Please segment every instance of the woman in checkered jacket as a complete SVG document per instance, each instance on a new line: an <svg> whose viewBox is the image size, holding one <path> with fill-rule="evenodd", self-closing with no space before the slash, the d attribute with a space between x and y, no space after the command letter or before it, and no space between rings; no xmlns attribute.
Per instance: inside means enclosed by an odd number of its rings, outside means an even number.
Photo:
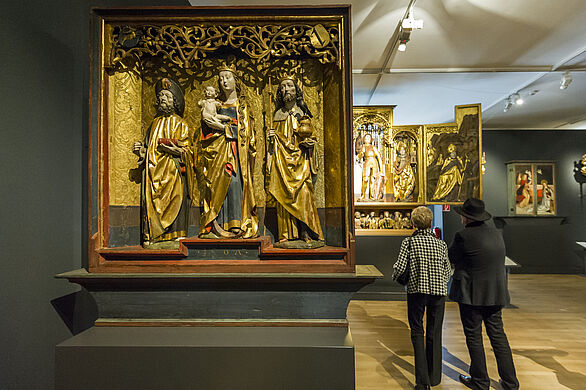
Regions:
<svg viewBox="0 0 586 390"><path fill-rule="evenodd" d="M442 327L447 290L447 285L451 272L447 244L437 238L430 230L433 218L433 213L428 207L420 206L413 210L411 220L416 230L412 236L403 240L397 261L394 265L393 279L397 280L404 272L408 271L407 296L408 318L411 334L411 338L414 350L415 366L416 390L423 390L439 384L442 376ZM425 333L423 326L423 317L427 312L427 319Z"/></svg>

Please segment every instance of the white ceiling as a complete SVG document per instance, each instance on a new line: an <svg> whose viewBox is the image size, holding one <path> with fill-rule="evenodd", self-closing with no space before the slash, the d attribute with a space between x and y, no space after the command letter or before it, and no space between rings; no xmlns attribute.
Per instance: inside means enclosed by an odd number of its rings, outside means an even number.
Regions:
<svg viewBox="0 0 586 390"><path fill-rule="evenodd" d="M457 104L482 103L483 129L586 129L586 0L414 0L414 18L424 20L424 29L413 31L405 53L391 50L394 46L393 34L406 11L410 0L352 0L352 33L354 105L395 105L394 124L419 124L448 122L453 121L453 106ZM192 5L274 5L276 0L222 0L206 1L190 0ZM503 113L505 98L518 91L526 102ZM567 90L559 90L559 84L564 71L570 69L573 80ZM316 6L316 1L297 0L292 4ZM340 4L340 0L322 0L318 4Z"/></svg>

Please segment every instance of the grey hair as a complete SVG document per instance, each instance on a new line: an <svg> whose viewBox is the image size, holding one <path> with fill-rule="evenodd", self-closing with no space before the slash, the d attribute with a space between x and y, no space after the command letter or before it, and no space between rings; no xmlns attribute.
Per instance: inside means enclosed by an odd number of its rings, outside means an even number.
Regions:
<svg viewBox="0 0 586 390"><path fill-rule="evenodd" d="M427 229L431 228L432 220L433 222L433 212L428 208L424 206L419 206L412 211L411 218L412 224L418 229Z"/></svg>

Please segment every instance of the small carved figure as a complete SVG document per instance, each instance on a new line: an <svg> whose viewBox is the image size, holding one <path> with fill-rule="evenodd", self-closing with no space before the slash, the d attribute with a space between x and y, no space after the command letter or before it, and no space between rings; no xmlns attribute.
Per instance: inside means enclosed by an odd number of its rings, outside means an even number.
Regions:
<svg viewBox="0 0 586 390"><path fill-rule="evenodd" d="M390 211L386 210L384 212L384 228L387 229L392 229L394 226L393 220L390 215Z"/></svg>
<svg viewBox="0 0 586 390"><path fill-rule="evenodd" d="M368 217L365 213L361 213L361 225L363 229L367 229L368 227Z"/></svg>
<svg viewBox="0 0 586 390"><path fill-rule="evenodd" d="M281 80L277 90L273 120L274 129L269 129L267 136L271 158L267 164L268 192L277 200L278 233L279 241L275 246L294 248L316 248L324 245L324 239L317 211L313 183L313 177L318 173L318 154L317 141L312 135L313 130L310 119L312 115L304 101L302 92L298 87L293 78L287 77ZM305 243L294 243L295 240L301 240Z"/></svg>
<svg viewBox="0 0 586 390"><path fill-rule="evenodd" d="M402 219L402 229L409 229L410 227L410 217L407 217L407 212L404 217Z"/></svg>
<svg viewBox="0 0 586 390"><path fill-rule="evenodd" d="M413 169L411 165L411 158L408 153L407 148L404 142L400 141L397 147L397 158L395 162L394 170L393 183L395 198L396 201L402 201L409 200L413 192L415 184L415 177Z"/></svg>
<svg viewBox="0 0 586 390"><path fill-rule="evenodd" d="M383 167L382 159L378 150L372 143L372 137L368 132L364 137L362 149L359 153L357 157L360 162L363 159L361 196L359 200L366 200L367 198L371 200L377 200L383 195L375 191L377 179L379 182L384 180ZM379 178L382 174L383 178ZM379 185L378 187L384 188Z"/></svg>
<svg viewBox="0 0 586 390"><path fill-rule="evenodd" d="M198 103L201 109L202 113L202 119L206 120L210 120L216 119L222 122L229 122L232 118L226 115L218 114L218 110L221 108L222 104L217 98L218 94L217 90L213 86L209 86L205 88L204 93L205 99L200 100Z"/></svg>
<svg viewBox="0 0 586 390"><path fill-rule="evenodd" d="M413 229L413 225L411 219L411 214L410 212L406 212L405 216L406 224L405 228L409 229Z"/></svg>
<svg viewBox="0 0 586 390"><path fill-rule="evenodd" d="M378 227L378 219L374 211L371 211L369 215L369 229L377 229Z"/></svg>
<svg viewBox="0 0 586 390"><path fill-rule="evenodd" d="M146 133L144 142L136 142L133 147L133 152L140 157L138 163L143 169L141 188L141 242L144 247L157 248L178 246L177 240L187 236L189 218L188 214L192 196L190 189L195 187L194 159L192 140L188 125L182 117L184 110L184 98L182 90L176 82L166 77L156 82L155 89L157 113ZM170 241L175 241L175 243L163 244Z"/></svg>
<svg viewBox="0 0 586 390"><path fill-rule="evenodd" d="M362 225L360 217L360 212L358 211L356 211L354 215L354 221L355 229L361 229L362 227Z"/></svg>
<svg viewBox="0 0 586 390"><path fill-rule="evenodd" d="M399 211L395 211L393 221L394 219L394 228L397 229L401 229L402 227L402 213Z"/></svg>
<svg viewBox="0 0 586 390"><path fill-rule="evenodd" d="M364 223L365 229L369 229L370 227L370 219L371 221L370 213L369 213L365 215Z"/></svg>
<svg viewBox="0 0 586 390"><path fill-rule="evenodd" d="M384 214L381 212L379 215L377 223L377 229L384 229Z"/></svg>

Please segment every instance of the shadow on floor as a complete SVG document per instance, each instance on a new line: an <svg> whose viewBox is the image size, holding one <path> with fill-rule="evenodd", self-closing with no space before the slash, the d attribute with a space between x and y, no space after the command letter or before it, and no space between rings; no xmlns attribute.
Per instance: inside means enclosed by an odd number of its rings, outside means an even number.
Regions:
<svg viewBox="0 0 586 390"><path fill-rule="evenodd" d="M413 350L410 335L410 329L407 323L387 315L381 316L372 316L368 314L364 308L360 307L354 310L362 312L357 316L367 319L368 322L375 325L371 328L377 332L376 339L380 347L391 354L381 361L379 356L373 354L369 355L374 359L379 360L381 366L399 385L403 389L413 389L415 384L404 374L405 371L413 373L415 369L413 364L404 357L413 357ZM463 374L467 375L469 370L469 365L454 355L450 353L446 347L442 347L442 374L459 383L459 375ZM498 381L491 379L490 387L494 389L502 389ZM489 348L485 353L492 353ZM378 329L384 329L384 331L378 331Z"/></svg>
<svg viewBox="0 0 586 390"><path fill-rule="evenodd" d="M555 356L567 356L568 352L556 349L513 349L514 354L523 356L548 369L556 375L559 384L573 390L582 390L586 388L586 375L566 369L562 364L555 359Z"/></svg>
<svg viewBox="0 0 586 390"><path fill-rule="evenodd" d="M380 355L371 355L366 352L362 352L369 355L374 359L379 361L381 367L397 382L401 389L413 389L414 385L403 372L414 372L414 365L403 357L413 356L413 352L410 337L410 331L407 323L399 320L387 315L381 316L372 316L368 314L364 308L360 307L355 310L360 312L359 317L366 319L369 323L374 325L371 329L377 333L374 337L377 341L381 348L390 353L390 355L381 360Z"/></svg>
<svg viewBox="0 0 586 390"><path fill-rule="evenodd" d="M442 358L443 362L442 369L442 374L459 383L459 375L461 374L468 375L469 371L469 365L454 355L450 353L446 347L442 347ZM497 380L490 379L490 387L496 389L503 389L500 385ZM484 351L489 353L492 351Z"/></svg>

